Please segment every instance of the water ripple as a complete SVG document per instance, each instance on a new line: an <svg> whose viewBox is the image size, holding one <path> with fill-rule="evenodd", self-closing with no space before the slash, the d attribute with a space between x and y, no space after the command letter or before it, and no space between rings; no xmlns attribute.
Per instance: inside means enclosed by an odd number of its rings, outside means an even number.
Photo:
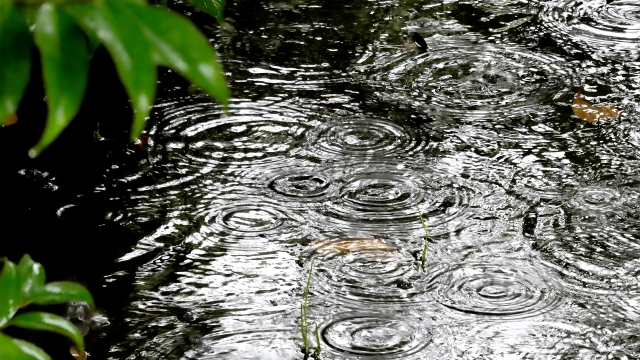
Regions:
<svg viewBox="0 0 640 360"><path fill-rule="evenodd" d="M395 251L389 251L393 248L381 249L377 247L365 248L355 252L339 253L328 250L332 247L332 241L324 241L318 248L314 257L316 261L313 283L313 293L329 301L355 309L359 308L363 303L378 304L384 303L387 308L405 304L425 301L422 293L415 284L420 281L420 276L414 269L414 258L408 253L399 249ZM334 241L333 243L346 243L349 239Z"/></svg>
<svg viewBox="0 0 640 360"><path fill-rule="evenodd" d="M637 224L638 212L633 210L639 196L636 190L625 187L613 187L604 185L578 187L563 206L549 207L547 213L543 216L537 210L536 248L541 251L546 260L562 274L561 278L570 289L579 292L615 293L621 289L638 293L637 267L638 253L640 246L637 240ZM545 222L543 218L553 219Z"/></svg>
<svg viewBox="0 0 640 360"><path fill-rule="evenodd" d="M353 157L390 156L400 154L410 154L421 151L429 145L429 137L423 126L412 126L402 125L386 120L371 118L364 119L352 119L326 122L308 133L307 140L307 146L312 153L324 159L344 156Z"/></svg>
<svg viewBox="0 0 640 360"><path fill-rule="evenodd" d="M616 189L599 186L588 186L580 189L575 194L573 198L570 202L571 206L577 209L586 210L597 210L602 211L611 210L618 207L622 201L620 194Z"/></svg>
<svg viewBox="0 0 640 360"><path fill-rule="evenodd" d="M197 103L190 105L175 107L170 102L158 107L163 111L163 122L153 129L154 141L155 146L149 149L152 162L167 161L201 169L218 165L243 164L267 164L276 163L296 145L303 142L307 128L301 123L304 116L297 107L285 99L256 101L236 100L230 106L229 116L224 115L220 106L209 101L198 103L199 99L191 99Z"/></svg>
<svg viewBox="0 0 640 360"><path fill-rule="evenodd" d="M456 37L435 36L428 39L431 49L427 54L414 55L403 53L392 55L383 60L377 59L373 64L361 66L358 70L368 75L368 82L375 87L381 87L380 93L388 93L387 88L395 88L395 92L384 96L410 103L418 107L432 106L457 112L476 110L477 111L531 108L538 111L540 101L551 99L566 88L571 86L574 76L573 71L565 66L560 59L548 54L533 53L515 46L481 43L471 35Z"/></svg>
<svg viewBox="0 0 640 360"><path fill-rule="evenodd" d="M337 185L329 175L316 170L306 170L301 168L289 169L285 168L284 170L279 170L277 175L267 181L267 188L271 190L273 194L285 200L304 201L319 201L332 195L336 192Z"/></svg>
<svg viewBox="0 0 640 360"><path fill-rule="evenodd" d="M272 239L276 238L283 241L298 239L304 232L304 223L299 217L288 209L264 199L256 198L254 199L234 200L228 199L224 205L212 209L204 218L205 224L200 231L213 236L219 236L224 235L223 240L228 241L235 239L241 242L255 238Z"/></svg>
<svg viewBox="0 0 640 360"><path fill-rule="evenodd" d="M393 229L405 231L421 227L417 217L416 205L423 214L430 228L436 232L446 230L451 231L464 225L463 220L475 194L475 190L466 186L459 180L444 173L425 169L419 174L410 170L403 170L395 167L367 164L365 168L355 169L348 168L343 175L336 174L341 180L342 184L338 192L337 199L327 203L319 212L328 217L327 221L349 227L357 223L359 228L380 230Z"/></svg>
<svg viewBox="0 0 640 360"><path fill-rule="evenodd" d="M585 46L595 51L628 50L637 52L640 41L640 4L632 0L616 0L607 5L602 1L592 1L562 0L548 3L539 16L544 26L551 30L560 38L581 42Z"/></svg>
<svg viewBox="0 0 640 360"><path fill-rule="evenodd" d="M543 275L542 269L524 262L506 263L467 262L447 267L436 271L428 286L437 302L458 313L480 316L493 316L503 318L522 318L540 315L550 311L559 305L561 296L552 280Z"/></svg>
<svg viewBox="0 0 640 360"><path fill-rule="evenodd" d="M422 315L407 312L389 313L380 312L372 313L347 312L336 315L333 320L322 328L321 333L322 338L328 347L325 350L341 358L378 358L383 357L387 359L409 358L423 350L430 342L430 328Z"/></svg>
<svg viewBox="0 0 640 360"><path fill-rule="evenodd" d="M592 333L595 329L577 324L565 323L559 321L547 322L527 321L491 322L490 321L471 324L473 325L453 323L449 325L435 328L433 338L433 352L429 354L431 359L466 359L470 360L485 359L536 359L595 358L592 353L587 356L588 341L583 340L584 334Z"/></svg>

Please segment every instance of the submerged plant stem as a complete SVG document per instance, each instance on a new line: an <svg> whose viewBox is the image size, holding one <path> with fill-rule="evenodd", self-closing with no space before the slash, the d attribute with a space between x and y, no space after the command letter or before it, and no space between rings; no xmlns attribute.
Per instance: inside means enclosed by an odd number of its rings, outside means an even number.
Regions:
<svg viewBox="0 0 640 360"><path fill-rule="evenodd" d="M313 259L310 266L310 267L306 285L305 290L303 296L303 303L301 306L301 321L300 319L301 327L301 332L305 353L305 359L309 354L308 330L307 313L307 308L309 291L311 278L313 267ZM317 349L319 346L317 344Z"/></svg>
<svg viewBox="0 0 640 360"><path fill-rule="evenodd" d="M305 359L308 354L309 354L308 335L308 326L306 320L306 309L304 304L302 304L301 307L301 334L304 348L305 352Z"/></svg>
<svg viewBox="0 0 640 360"><path fill-rule="evenodd" d="M317 359L320 359L321 352L321 348L320 341L319 332L317 324L316 323L315 332L316 344L316 348L315 350L316 354L315 354Z"/></svg>
<svg viewBox="0 0 640 360"><path fill-rule="evenodd" d="M426 258L426 254L428 247L429 230L417 205L416 204L416 208L423 228L425 232L423 250L421 256L421 264L424 268L424 263Z"/></svg>

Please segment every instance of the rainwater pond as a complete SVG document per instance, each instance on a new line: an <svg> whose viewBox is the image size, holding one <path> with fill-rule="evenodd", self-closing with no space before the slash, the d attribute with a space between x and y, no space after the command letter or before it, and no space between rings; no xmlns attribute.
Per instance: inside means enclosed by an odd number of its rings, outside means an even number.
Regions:
<svg viewBox="0 0 640 360"><path fill-rule="evenodd" d="M169 73L165 74L150 124L147 154L131 172L121 172L98 190L109 198L108 221L145 231L133 246L121 250L113 270L102 277L104 292L124 292L116 306L97 297L100 315L109 320L89 330L87 350L99 359L303 359L299 312L312 262L306 318L314 331L317 325L322 359L631 359L640 357L640 131L638 115L640 96L640 2L627 0L547 1L488 0L428 1L228 1L222 29L210 19L194 17L216 44L233 94L228 112ZM615 108L621 116L590 122L572 108L579 91L581 104L592 110ZM430 235L424 266L416 266L425 236L417 211L423 214ZM420 53L411 38L415 32L425 39L428 49Z"/></svg>

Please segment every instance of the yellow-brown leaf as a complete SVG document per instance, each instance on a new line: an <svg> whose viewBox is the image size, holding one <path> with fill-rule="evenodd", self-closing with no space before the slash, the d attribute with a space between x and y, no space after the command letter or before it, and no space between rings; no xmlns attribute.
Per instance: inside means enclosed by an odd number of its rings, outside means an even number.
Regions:
<svg viewBox="0 0 640 360"><path fill-rule="evenodd" d="M396 252L398 249L387 244L383 240L374 238L348 238L343 239L320 241L315 241L310 244L316 251L324 253L332 253L343 254L369 252Z"/></svg>
<svg viewBox="0 0 640 360"><path fill-rule="evenodd" d="M620 115L619 111L611 105L606 104L602 105L594 105L581 97L581 92L582 88L581 87L572 103L572 108L575 115L582 120L592 123L599 121L616 120Z"/></svg>

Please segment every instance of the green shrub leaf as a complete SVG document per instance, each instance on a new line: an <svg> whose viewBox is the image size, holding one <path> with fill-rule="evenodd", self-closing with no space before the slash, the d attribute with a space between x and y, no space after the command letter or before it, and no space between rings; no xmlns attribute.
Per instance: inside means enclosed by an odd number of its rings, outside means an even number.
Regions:
<svg viewBox="0 0 640 360"><path fill-rule="evenodd" d="M6 1L2 0L4 1L0 1L0 22L4 21L5 17L8 15L12 8L12 1Z"/></svg>
<svg viewBox="0 0 640 360"><path fill-rule="evenodd" d="M72 14L82 26L89 29L95 33L110 53L115 63L120 78L131 100L133 107L136 111L131 134L132 139L137 138L144 127L154 99L157 79L156 69L151 57L151 50L148 43L141 40L140 28L134 19L121 12L119 8L125 4L136 9L147 7L133 2L107 1L98 1L94 4L70 7L67 11Z"/></svg>
<svg viewBox="0 0 640 360"><path fill-rule="evenodd" d="M0 275L0 329L4 327L15 314L19 308L21 296L20 281L15 264L12 261L4 260L4 266Z"/></svg>
<svg viewBox="0 0 640 360"><path fill-rule="evenodd" d="M225 3L225 0L190 0L193 6L198 10L209 14L213 16L222 24L224 19L223 16L223 11Z"/></svg>
<svg viewBox="0 0 640 360"><path fill-rule="evenodd" d="M58 304L65 303L69 301L79 301L86 302L94 310L94 302L92 296L84 286L71 282L52 282L45 285L37 291L29 298L29 302L40 305Z"/></svg>
<svg viewBox="0 0 640 360"><path fill-rule="evenodd" d="M9 323L10 326L15 326L27 329L49 331L54 332L67 337L73 341L79 349L84 350L84 343L82 335L77 327L71 322L60 316L44 312L27 312L19 315L13 318Z"/></svg>
<svg viewBox="0 0 640 360"><path fill-rule="evenodd" d="M188 19L162 9L151 7L137 1L111 1L99 0L94 4L72 6L67 9L88 32L94 32L110 53L115 63L120 77L136 111L131 133L131 140L137 139L144 127L154 99L157 75L155 68L157 64L172 68L220 102L226 105L230 96L223 73L214 51L207 40ZM219 0L208 0L210 8L217 6L221 8L224 2Z"/></svg>
<svg viewBox="0 0 640 360"><path fill-rule="evenodd" d="M190 21L179 15L156 8L124 2L113 2L111 6L114 12L121 18L131 19L138 27L138 31L149 45L154 63L156 65L171 67L194 84L204 90L217 100L224 104L228 103L229 93L221 66L218 62L214 51L207 40ZM139 132L133 131L132 138L137 138ZM138 130L135 123L134 130Z"/></svg>
<svg viewBox="0 0 640 360"><path fill-rule="evenodd" d="M134 17L139 25L141 33L149 40L156 64L173 68L180 74L223 104L228 104L229 92L221 66L217 60L215 52L208 41L188 19L177 14L150 7L138 7L125 3L119 3L118 8L124 14Z"/></svg>
<svg viewBox="0 0 640 360"><path fill-rule="evenodd" d="M48 354L38 347L31 343L21 340L12 338L4 334L0 333L0 359L23 360L51 360Z"/></svg>
<svg viewBox="0 0 640 360"><path fill-rule="evenodd" d="M72 120L79 110L88 81L89 55L86 38L82 30L74 23L74 19L48 2L40 6L35 29L35 42L39 49L42 58L43 74L48 104L48 116L45 128L40 140L29 153L34 156L48 146Z"/></svg>
<svg viewBox="0 0 640 360"><path fill-rule="evenodd" d="M23 303L26 303L31 295L36 291L44 286L45 280L45 271L41 264L34 262L29 255L24 255L18 265L17 270L21 286L21 298Z"/></svg>
<svg viewBox="0 0 640 360"><path fill-rule="evenodd" d="M26 88L30 74L30 61L31 39L24 15L19 9L7 7L5 4L7 0L0 0L2 13L2 18L0 18L0 123L3 123L7 117L16 112L17 108Z"/></svg>

